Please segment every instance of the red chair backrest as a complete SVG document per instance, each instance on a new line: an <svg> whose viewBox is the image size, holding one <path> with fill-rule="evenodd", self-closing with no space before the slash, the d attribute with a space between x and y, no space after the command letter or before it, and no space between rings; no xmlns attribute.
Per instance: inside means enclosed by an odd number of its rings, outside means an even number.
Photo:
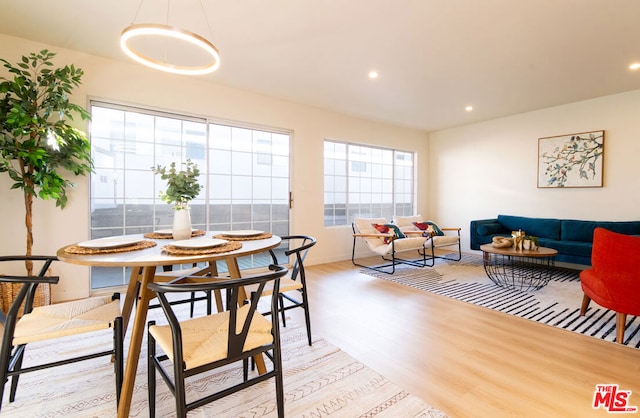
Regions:
<svg viewBox="0 0 640 418"><path fill-rule="evenodd" d="M626 282L631 281L635 282L636 287L640 287L640 237L617 233L603 228L595 228L594 235L592 253L592 265L598 275L606 276L609 279L620 280Z"/></svg>

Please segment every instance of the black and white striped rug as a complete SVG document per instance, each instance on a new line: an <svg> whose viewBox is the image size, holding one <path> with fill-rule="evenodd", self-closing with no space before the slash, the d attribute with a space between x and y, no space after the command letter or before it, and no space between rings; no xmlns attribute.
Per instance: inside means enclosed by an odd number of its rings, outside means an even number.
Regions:
<svg viewBox="0 0 640 418"><path fill-rule="evenodd" d="M492 309L605 340L615 342L615 312L603 308L592 301L585 316L581 317L579 313L583 295L580 285L579 272L556 269L552 278L546 286L538 290L526 291L502 289L489 280L484 271L481 256L464 255L460 262L445 261L438 258L434 267L418 268L407 266L399 266L393 275L362 269L362 273L372 276ZM640 317L628 316L624 344L631 347L640 348Z"/></svg>

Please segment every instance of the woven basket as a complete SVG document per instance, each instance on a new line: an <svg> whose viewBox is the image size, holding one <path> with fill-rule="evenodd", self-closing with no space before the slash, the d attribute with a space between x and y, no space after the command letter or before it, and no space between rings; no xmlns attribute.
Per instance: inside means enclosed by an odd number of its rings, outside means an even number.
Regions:
<svg viewBox="0 0 640 418"><path fill-rule="evenodd" d="M22 286L22 283L12 283L2 282L0 285L0 306L5 314L7 313L17 294ZM49 305L51 302L51 285L48 283L42 283L38 285L34 299L34 307ZM19 317L22 317L24 303L19 312Z"/></svg>

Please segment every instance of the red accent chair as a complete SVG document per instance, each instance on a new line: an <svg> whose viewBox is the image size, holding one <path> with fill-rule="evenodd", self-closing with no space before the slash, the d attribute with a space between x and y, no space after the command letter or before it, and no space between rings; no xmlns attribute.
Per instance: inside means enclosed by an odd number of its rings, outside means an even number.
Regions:
<svg viewBox="0 0 640 418"><path fill-rule="evenodd" d="M616 311L616 342L623 343L627 315L640 315L640 237L616 233L602 228L595 228L592 251L592 268L585 270L580 273L581 284L584 294L580 315L584 315L591 300L605 308Z"/></svg>

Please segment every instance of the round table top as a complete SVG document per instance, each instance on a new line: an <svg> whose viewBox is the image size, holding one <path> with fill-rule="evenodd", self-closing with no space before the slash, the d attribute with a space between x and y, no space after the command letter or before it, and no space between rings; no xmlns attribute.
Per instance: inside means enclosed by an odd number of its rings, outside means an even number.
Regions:
<svg viewBox="0 0 640 418"><path fill-rule="evenodd" d="M486 253L498 254L511 256L532 257L551 257L557 255L558 251L554 249L545 247L539 247L535 250L517 250L512 247L508 247L504 248L495 247L491 244L484 244L480 246L480 250Z"/></svg>
<svg viewBox="0 0 640 418"><path fill-rule="evenodd" d="M270 238L255 240L243 240L241 249L222 253L191 255L172 255L162 251L162 247L172 243L173 239L156 239L144 238L142 234L120 236L124 238L138 238L151 241L155 241L157 245L153 247L139 250L98 254L74 254L66 252L65 249L73 244L60 248L57 252L57 256L61 261L78 265L112 267L153 266L158 266L195 263L208 261L223 260L240 257L263 252L278 247L281 242L281 237L274 235ZM204 236L209 238L220 233L220 231L209 231ZM197 240L198 236L190 239Z"/></svg>

